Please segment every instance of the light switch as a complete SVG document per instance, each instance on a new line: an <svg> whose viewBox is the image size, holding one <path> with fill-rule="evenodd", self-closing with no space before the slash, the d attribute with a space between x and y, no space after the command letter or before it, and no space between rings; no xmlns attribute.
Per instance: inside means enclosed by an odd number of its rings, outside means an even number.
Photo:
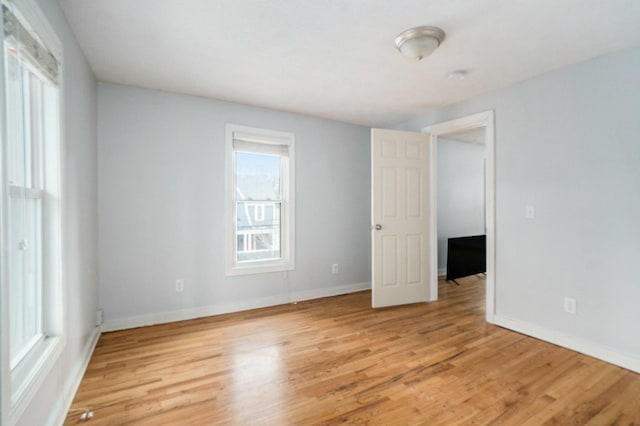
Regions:
<svg viewBox="0 0 640 426"><path fill-rule="evenodd" d="M535 219L535 207L530 205L527 205L525 208L525 218L528 219Z"/></svg>

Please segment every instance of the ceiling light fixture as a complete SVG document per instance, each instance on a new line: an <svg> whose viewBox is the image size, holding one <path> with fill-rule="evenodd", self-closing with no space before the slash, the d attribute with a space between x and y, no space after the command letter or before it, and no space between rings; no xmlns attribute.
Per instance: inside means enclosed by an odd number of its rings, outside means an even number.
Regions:
<svg viewBox="0 0 640 426"><path fill-rule="evenodd" d="M428 56L436 50L445 38L445 32L439 28L428 26L421 26L406 30L397 36L395 40L396 47L404 55L414 60L418 61Z"/></svg>

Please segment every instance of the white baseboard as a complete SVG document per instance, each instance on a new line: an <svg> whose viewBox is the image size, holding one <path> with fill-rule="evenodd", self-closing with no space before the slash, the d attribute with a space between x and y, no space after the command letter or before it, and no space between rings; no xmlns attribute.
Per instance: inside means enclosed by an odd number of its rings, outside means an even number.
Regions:
<svg viewBox="0 0 640 426"><path fill-rule="evenodd" d="M494 315L493 320L494 324L520 333L564 347L624 368L635 372L640 373L640 359L629 355L623 354L608 347L592 341L564 334L556 331L518 320L498 315Z"/></svg>
<svg viewBox="0 0 640 426"><path fill-rule="evenodd" d="M80 358L64 384L63 393L60 400L61 404L56 404L56 410L50 418L54 420L49 424L56 425L63 425L81 382L83 378L94 350L101 334L101 327L97 325L94 329L84 347Z"/></svg>
<svg viewBox="0 0 640 426"><path fill-rule="evenodd" d="M106 332L185 320L248 310L279 305L294 302L357 292L371 289L371 282L360 283L316 289L296 291L290 295L282 294L258 299L192 308L180 310L156 313L131 317L108 320L102 325L102 331Z"/></svg>

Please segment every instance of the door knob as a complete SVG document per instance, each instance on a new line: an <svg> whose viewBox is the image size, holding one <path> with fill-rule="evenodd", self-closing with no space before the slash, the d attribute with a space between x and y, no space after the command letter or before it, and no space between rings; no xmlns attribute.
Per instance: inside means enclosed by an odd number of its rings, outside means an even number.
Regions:
<svg viewBox="0 0 640 426"><path fill-rule="evenodd" d="M379 224L376 224L375 227L376 230L381 230L382 228L383 227Z"/></svg>

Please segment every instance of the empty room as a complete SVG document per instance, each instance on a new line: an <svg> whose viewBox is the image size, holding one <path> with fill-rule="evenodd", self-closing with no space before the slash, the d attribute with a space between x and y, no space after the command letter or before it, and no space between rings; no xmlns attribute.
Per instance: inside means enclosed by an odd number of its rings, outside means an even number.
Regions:
<svg viewBox="0 0 640 426"><path fill-rule="evenodd" d="M640 5L637 0L523 0L519 1L305 0L2 0L3 51L0 72L0 424L9 426L110 425L301 425L328 424L415 425L497 424L512 425L640 425L640 282L631 267L640 263Z"/></svg>

